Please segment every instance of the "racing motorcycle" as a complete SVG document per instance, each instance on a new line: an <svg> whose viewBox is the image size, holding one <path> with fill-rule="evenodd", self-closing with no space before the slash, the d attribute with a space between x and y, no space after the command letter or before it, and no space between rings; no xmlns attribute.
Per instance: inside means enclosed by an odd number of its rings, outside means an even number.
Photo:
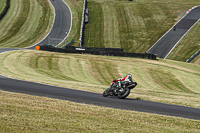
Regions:
<svg viewBox="0 0 200 133"><path fill-rule="evenodd" d="M109 88L104 91L103 94L104 97L111 96L118 96L119 99L123 99L127 97L130 93L130 90L136 87L137 85L137 83L132 81L132 80L130 81L118 81L118 82L113 84L110 90L110 88Z"/></svg>

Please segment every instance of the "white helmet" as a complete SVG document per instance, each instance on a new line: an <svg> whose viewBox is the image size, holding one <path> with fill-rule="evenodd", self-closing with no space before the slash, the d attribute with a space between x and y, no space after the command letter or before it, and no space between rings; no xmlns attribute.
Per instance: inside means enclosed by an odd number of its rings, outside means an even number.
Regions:
<svg viewBox="0 0 200 133"><path fill-rule="evenodd" d="M125 75L128 77L131 77L132 79L132 75L130 74Z"/></svg>
<svg viewBox="0 0 200 133"><path fill-rule="evenodd" d="M132 75L130 74L125 75L127 76L126 81L132 82Z"/></svg>

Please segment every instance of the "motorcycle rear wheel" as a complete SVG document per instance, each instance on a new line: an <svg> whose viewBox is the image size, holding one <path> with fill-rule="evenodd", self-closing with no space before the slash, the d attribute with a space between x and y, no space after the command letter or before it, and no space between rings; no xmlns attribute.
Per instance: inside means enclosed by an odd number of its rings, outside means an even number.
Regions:
<svg viewBox="0 0 200 133"><path fill-rule="evenodd" d="M123 91L119 91L118 93L118 97L119 99L123 99L127 97L130 93L130 89L128 88L124 88L124 90Z"/></svg>

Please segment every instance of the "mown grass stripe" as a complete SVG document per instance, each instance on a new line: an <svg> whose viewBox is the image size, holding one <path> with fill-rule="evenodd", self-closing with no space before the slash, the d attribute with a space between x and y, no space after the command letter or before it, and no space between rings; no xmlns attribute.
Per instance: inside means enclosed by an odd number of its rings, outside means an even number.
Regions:
<svg viewBox="0 0 200 133"><path fill-rule="evenodd" d="M17 20L16 19L18 16L20 12L21 6L21 0L17 0L15 1L11 1L10 9L9 10L6 16L4 16L4 18L1 22L0 20L0 24L1 30L0 28L1 37L3 37L7 34L8 34L8 32L13 23ZM18 4L15 4L16 1ZM1 38L0 39L1 41Z"/></svg>
<svg viewBox="0 0 200 133"><path fill-rule="evenodd" d="M7 35L3 37L2 38L0 41L0 43L2 43L15 36L19 31L21 27L22 27L26 20L30 9L30 2L29 0L27 1L28 0L23 0L23 4L21 12L18 18L11 29L9 31Z"/></svg>
<svg viewBox="0 0 200 133"><path fill-rule="evenodd" d="M35 22L35 17L37 20L37 16L40 16L41 12L38 8L39 7L36 3L38 2L34 1L30 3L30 11L25 22L18 32L17 35L11 38L2 44L7 45L9 45L11 47L15 47L15 46L20 44L25 40L29 38L30 38L30 37L32 33L33 31L34 33L35 28L37 25L38 24L36 20ZM34 13L36 12L36 10L39 15L35 14ZM30 26L27 26L28 25Z"/></svg>
<svg viewBox="0 0 200 133"><path fill-rule="evenodd" d="M118 24L118 20L116 12L116 10L115 6L112 6L112 4L106 2L104 3L104 2L100 4L102 4L102 8L104 16L103 15L104 19L104 43L106 47L117 48L121 47L120 46L119 33ZM108 8L110 10L109 15L107 12ZM113 17L110 17L110 13L111 15ZM111 28L108 28L109 27Z"/></svg>
<svg viewBox="0 0 200 133"><path fill-rule="evenodd" d="M90 47L104 47L104 20L103 15L102 4L98 2L96 2L92 1L88 3L88 7L90 10L89 24L87 26L86 24L87 31L85 33L85 46Z"/></svg>
<svg viewBox="0 0 200 133"><path fill-rule="evenodd" d="M1 0L0 3L0 14L1 14L6 6L6 4L7 0Z"/></svg>
<svg viewBox="0 0 200 133"><path fill-rule="evenodd" d="M13 18L6 18L0 25L7 22L5 21L8 20L11 22L10 25L3 25L3 27L6 26L5 29L6 31L4 35L0 37L0 47L25 47L33 45L44 37L50 29L51 27L53 18L52 9L48 0L42 1L31 1L33 0L26 1L18 0L18 4L17 1L12 1L12 5L14 7L13 5L16 5L15 9L19 10L18 15L16 16L10 16ZM14 18L14 20L10 21Z"/></svg>
<svg viewBox="0 0 200 133"><path fill-rule="evenodd" d="M196 93L190 90L186 87L176 78L174 74L170 73L165 73L167 72L151 69L149 70L151 71L149 71L155 83L161 86L162 86L163 89L171 91L175 90L178 91L182 91L188 93Z"/></svg>

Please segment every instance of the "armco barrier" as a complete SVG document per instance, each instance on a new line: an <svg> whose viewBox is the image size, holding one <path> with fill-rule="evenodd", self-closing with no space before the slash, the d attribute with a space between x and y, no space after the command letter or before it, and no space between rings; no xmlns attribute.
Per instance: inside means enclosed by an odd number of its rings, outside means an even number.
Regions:
<svg viewBox="0 0 200 133"><path fill-rule="evenodd" d="M85 22L85 17L87 5L87 0L84 0L83 10L82 17L81 27L80 34L80 38L79 39L80 43L80 47L82 47L83 46L84 38Z"/></svg>
<svg viewBox="0 0 200 133"><path fill-rule="evenodd" d="M87 49L87 51L106 51L119 52L123 52L123 49L121 48L104 48L90 47L80 47L66 46L65 49L72 50L81 50L85 49L83 50Z"/></svg>
<svg viewBox="0 0 200 133"><path fill-rule="evenodd" d="M156 55L152 54L142 53L133 53L123 52L122 53L123 49L117 49L113 48L115 49L110 48L106 49L108 48L92 48L84 47L86 48L80 47L72 47L67 49L57 48L50 45L42 45L44 46L40 46L40 50L56 52L67 53L85 54L101 55L112 56L128 57L145 58L149 59L156 60Z"/></svg>
<svg viewBox="0 0 200 133"><path fill-rule="evenodd" d="M190 62L196 57L200 54L200 48L199 51L198 51L193 55L185 62L189 63Z"/></svg>
<svg viewBox="0 0 200 133"><path fill-rule="evenodd" d="M10 0L7 0L7 2L6 6L3 11L0 15L0 20L5 16L7 12L10 7Z"/></svg>

